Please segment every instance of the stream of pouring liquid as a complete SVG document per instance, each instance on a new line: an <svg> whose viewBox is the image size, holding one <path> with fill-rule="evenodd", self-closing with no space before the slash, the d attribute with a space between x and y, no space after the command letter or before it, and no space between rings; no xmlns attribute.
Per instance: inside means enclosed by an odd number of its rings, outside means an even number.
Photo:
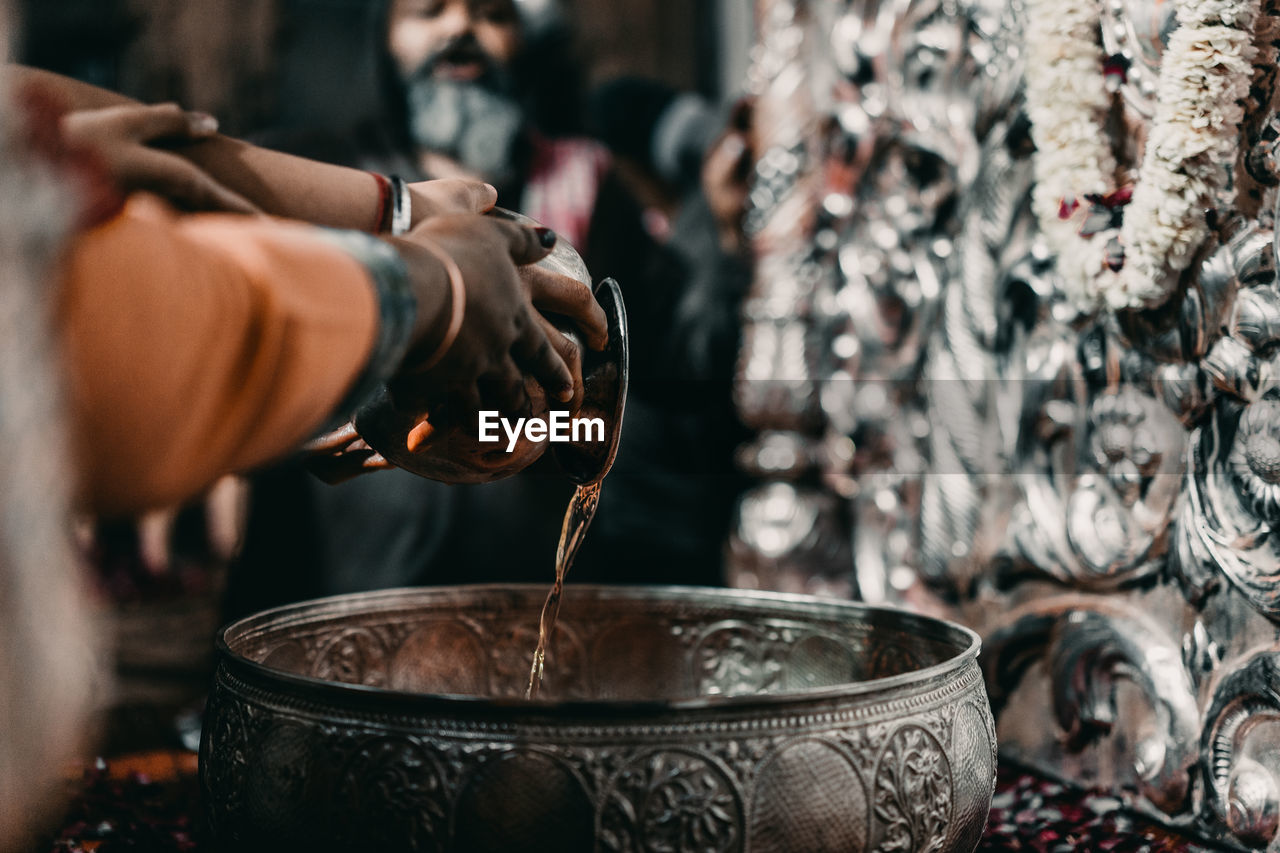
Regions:
<svg viewBox="0 0 1280 853"><path fill-rule="evenodd" d="M600 491L600 482L577 487L564 516L556 557L556 568L554 584L545 601L540 617L538 642L534 655L526 699L537 698L542 682L546 650L557 620L565 576L573 563L587 529L595 515Z"/></svg>

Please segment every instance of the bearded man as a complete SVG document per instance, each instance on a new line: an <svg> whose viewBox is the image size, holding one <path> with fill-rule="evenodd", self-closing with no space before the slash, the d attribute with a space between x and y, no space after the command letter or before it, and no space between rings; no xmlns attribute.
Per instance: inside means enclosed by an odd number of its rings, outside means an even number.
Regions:
<svg viewBox="0 0 1280 853"><path fill-rule="evenodd" d="M564 25L554 0L386 0L377 18L378 117L341 131L293 131L267 140L271 144L316 157L411 179L465 176L482 179L499 189L499 204L541 220L584 253L589 250L591 231L615 231L628 215L626 196L612 181L609 155L604 147L583 137L564 135L577 124L574 73Z"/></svg>

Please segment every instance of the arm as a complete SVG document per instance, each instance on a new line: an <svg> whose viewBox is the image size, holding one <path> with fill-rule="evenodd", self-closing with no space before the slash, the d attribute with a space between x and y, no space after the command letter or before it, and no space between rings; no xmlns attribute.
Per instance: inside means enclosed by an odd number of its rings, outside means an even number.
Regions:
<svg viewBox="0 0 1280 853"><path fill-rule="evenodd" d="M332 232L285 222L220 215L178 216L152 197L135 196L115 219L78 237L65 258L59 315L74 449L78 455L82 503L103 514L124 514L193 496L224 474L257 466L301 444L335 414L342 418L393 374L427 393L462 390L474 402L489 399L508 412L522 407L525 374L567 399L579 382L543 327L516 266L537 262L552 248L553 234L477 215L433 218L403 238L385 242L350 232ZM602 336L603 316L593 301L592 326ZM450 270L466 297L455 303Z"/></svg>
<svg viewBox="0 0 1280 853"><path fill-rule="evenodd" d="M174 141L172 150L200 168L225 189L270 214L336 228L369 231L379 219L381 200L379 184L365 171L309 160L259 147L223 135L216 134L194 141ZM124 96L50 72L14 65L4 66L6 76L14 88L34 87L51 95L69 111L96 111L122 107L139 107L138 103ZM437 211L486 210L496 202L496 191L482 183L465 181L446 181L411 184L413 222L414 226ZM181 111L171 106L169 119L181 119Z"/></svg>
<svg viewBox="0 0 1280 853"><path fill-rule="evenodd" d="M379 333L379 307L368 269L352 255L323 241L303 227L234 217L175 217L154 199L134 199L120 216L76 240L65 262L59 318L67 368L73 439L81 466L83 501L97 510L123 513L193 495L224 473L252 467L291 449L323 424L357 380L375 348ZM437 281L420 295L437 303L423 306L418 315L432 319L440 313L442 288Z"/></svg>

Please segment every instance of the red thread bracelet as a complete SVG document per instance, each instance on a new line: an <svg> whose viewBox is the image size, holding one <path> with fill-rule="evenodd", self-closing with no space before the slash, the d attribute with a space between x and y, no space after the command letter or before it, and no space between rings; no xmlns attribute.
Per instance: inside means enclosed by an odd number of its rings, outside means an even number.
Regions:
<svg viewBox="0 0 1280 853"><path fill-rule="evenodd" d="M444 336L436 350L424 363L421 369L425 370L433 367L442 360L457 338L464 317L466 293L462 273L456 262L446 251L435 242L417 234L413 240L432 254L444 265L449 279L451 291L450 321Z"/></svg>

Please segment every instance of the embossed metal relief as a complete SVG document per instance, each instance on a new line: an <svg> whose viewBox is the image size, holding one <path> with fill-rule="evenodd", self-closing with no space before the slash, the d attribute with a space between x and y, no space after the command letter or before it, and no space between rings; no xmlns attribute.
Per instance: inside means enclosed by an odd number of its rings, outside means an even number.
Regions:
<svg viewBox="0 0 1280 853"><path fill-rule="evenodd" d="M1187 807L1196 755L1195 743L1199 722L1194 686L1173 638L1140 610L1118 602L1072 596L1041 600L1012 612L989 637L985 667L991 684L993 705L999 713L1007 707L1028 666L1039 663L1049 668L1053 715L1069 749L1077 749L1123 725L1133 724L1131 734L1142 734L1135 746L1132 783L1165 814L1177 814ZM1116 685L1122 679L1136 687L1143 707L1126 721L1116 705Z"/></svg>
<svg viewBox="0 0 1280 853"><path fill-rule="evenodd" d="M427 635L477 655L456 660L458 667L493 674L489 647L535 623L543 589L506 587L362 594L267 613L229 628L209 706L201 766L212 827L221 843L241 850L304 843L311 849L486 851L524 849L627 851L969 851L977 845L994 787L994 726L970 634L929 620L855 607L743 598L741 593L568 588L562 624L584 654L574 676L544 686L553 701L525 703L521 686L512 684L510 698L441 696L442 685L459 683L448 673L416 666ZM332 666L354 646L368 653L361 668ZM371 674L413 692L368 687ZM481 638L475 647L448 641L459 634ZM348 677L347 682L316 678L320 672ZM476 682L485 695L500 680Z"/></svg>
<svg viewBox="0 0 1280 853"><path fill-rule="evenodd" d="M1023 83L1029 64L1048 60L1025 51L1026 12L1020 0L880 3L870 0L759 4L763 21L779 6L805 8L803 42L824 52L782 62L783 47L762 37L755 70L761 92L780 74L821 88L807 103L809 125L830 128L807 172L823 176L821 191L808 194L804 229L789 234L788 256L806 259L805 287L793 287L762 262L756 287L820 309L779 327L805 359L806 420L773 421L795 407L765 404L745 422L762 430L743 470L804 494L804 502L778 500L766 514L752 500L777 486L764 484L742 505L733 566L751 566L768 543L793 543L785 588L815 588L947 614L980 629L988 643L985 666L997 710L1007 751L1056 774L1107 787L1168 822L1240 848L1280 850L1279 677L1273 656L1280 639L1280 287L1276 279L1280 120L1276 99L1277 4L1263 2L1256 23L1246 3L1213 6L1245 41L1237 144L1223 180L1192 188L1190 168L1162 190L1169 198L1204 191L1209 202L1189 211L1163 210L1169 228L1194 221L1189 266L1137 309L1078 304L1064 285L1060 262L1032 210L1036 153ZM1196 137L1169 129L1203 107L1201 127L1221 135L1215 106L1187 97L1174 120L1159 110L1178 78L1162 65L1171 53L1184 63L1193 4L1100 0L1072 5L1097 28L1084 40L1101 48L1096 84L1111 101L1100 130L1118 164L1116 188L1134 187L1147 145L1183 146ZM1122 228L1129 196L1063 200L1063 221L1081 211L1081 236ZM784 350L745 340L740 386ZM843 509L851 554L812 545L840 534L829 508ZM929 834L910 821L896 822L910 846ZM747 572L747 585L782 587L778 578ZM755 465L765 457L795 465Z"/></svg>

